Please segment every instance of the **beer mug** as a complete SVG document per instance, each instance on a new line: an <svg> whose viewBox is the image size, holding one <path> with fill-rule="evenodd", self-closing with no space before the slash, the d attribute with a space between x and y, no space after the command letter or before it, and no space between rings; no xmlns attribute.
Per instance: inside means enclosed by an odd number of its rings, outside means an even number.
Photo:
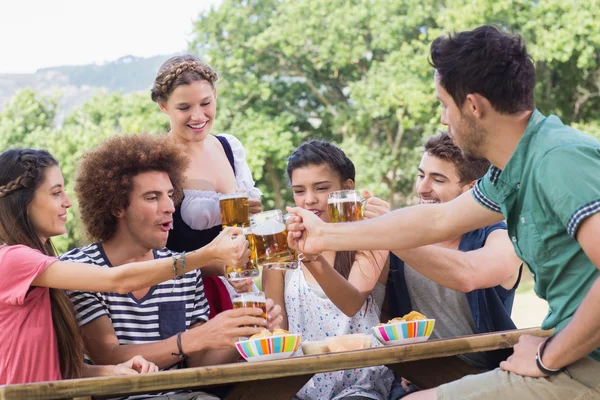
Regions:
<svg viewBox="0 0 600 400"><path fill-rule="evenodd" d="M331 192L328 196L328 210L330 222L334 223L343 222L350 222L359 221L364 218L363 207L365 200L361 197L359 192L354 190L341 190L339 191Z"/></svg>
<svg viewBox="0 0 600 400"><path fill-rule="evenodd" d="M235 193L219 195L221 220L223 229L227 227L243 227L248 228L250 224L249 213L249 204L248 193L241 191ZM251 233L248 229L244 229L244 233L249 241L249 248L251 252L250 258L246 265L240 267L226 266L225 277L231 280L241 280L254 277L259 276L259 271L255 261L256 259Z"/></svg>
<svg viewBox="0 0 600 400"><path fill-rule="evenodd" d="M247 227L250 225L249 220L250 213L249 212L249 200L247 192L240 191L235 193L219 195L220 209L220 213L223 229L226 227Z"/></svg>
<svg viewBox="0 0 600 400"><path fill-rule="evenodd" d="M244 293L238 293L232 296L233 309L246 308L259 308L263 311L262 318L267 319L266 298L264 292L246 292Z"/></svg>
<svg viewBox="0 0 600 400"><path fill-rule="evenodd" d="M244 266L240 267L226 266L225 277L230 280L234 281L243 280L249 278L253 278L259 276L259 272L258 267L256 263L256 251L255 246L253 240L253 236L249 228L244 228L243 233L246 237L249 243L249 248L251 253L248 262Z"/></svg>
<svg viewBox="0 0 600 400"><path fill-rule="evenodd" d="M298 268L297 256L293 250L289 248L287 240L287 231L281 210L271 210L252 215L250 218L252 234L256 252L256 260L258 265L268 269L277 269L282 270Z"/></svg>

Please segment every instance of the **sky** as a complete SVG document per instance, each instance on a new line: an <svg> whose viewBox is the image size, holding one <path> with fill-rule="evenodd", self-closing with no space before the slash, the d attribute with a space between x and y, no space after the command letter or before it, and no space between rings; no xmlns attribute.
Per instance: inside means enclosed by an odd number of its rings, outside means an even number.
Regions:
<svg viewBox="0 0 600 400"><path fill-rule="evenodd" d="M25 0L0 0L0 73L31 73L40 68L63 65L78 65L111 61L127 55L146 57L185 51L194 22L202 11L219 4L219 0Z"/></svg>

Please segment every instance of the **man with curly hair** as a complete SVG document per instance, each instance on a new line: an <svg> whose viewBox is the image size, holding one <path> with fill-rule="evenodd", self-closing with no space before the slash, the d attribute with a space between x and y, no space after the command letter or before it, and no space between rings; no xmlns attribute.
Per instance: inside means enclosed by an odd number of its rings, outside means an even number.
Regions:
<svg viewBox="0 0 600 400"><path fill-rule="evenodd" d="M113 137L85 155L78 171L75 188L86 232L96 242L62 255L62 260L92 263L105 268L117 267L128 262L167 257L175 254L165 248L176 203L182 196L183 171L187 168L188 159L176 143L165 137L149 135L128 135ZM202 366L235 361L238 357L234 344L240 336L251 336L262 329L247 326L267 325L267 321L256 317L262 313L260 309L246 308L226 311L209 321L209 308L204 292L201 274L199 269L158 285L126 294L73 291L68 294L75 307L89 359L98 364L131 358L135 354L141 354L163 369L175 369L184 366ZM196 392L159 395L155 398L200 399L214 399L212 395ZM279 319L280 308L268 300L267 304L272 328ZM145 394L142 398L156 397Z"/></svg>

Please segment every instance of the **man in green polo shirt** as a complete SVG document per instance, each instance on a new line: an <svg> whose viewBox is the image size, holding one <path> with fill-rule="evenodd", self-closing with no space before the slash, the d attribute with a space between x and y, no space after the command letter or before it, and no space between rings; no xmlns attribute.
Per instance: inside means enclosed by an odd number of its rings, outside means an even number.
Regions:
<svg viewBox="0 0 600 400"><path fill-rule="evenodd" d="M490 26L435 39L431 47L431 63L435 69L436 95L442 105L442 123L448 126L449 134L468 159L489 159L493 166L472 190L447 203L409 207L366 221L349 224L326 224L309 212L295 207L289 210L299 216L289 227L291 244L304 253L317 254L325 250L398 250L436 243L506 219L510 238L519 257L528 264L534 276L536 293L549 302L550 311L542 326L557 329L550 340L524 335L514 349L514 354L496 370L483 374L470 376L434 389L413 394L406 399L600 399L600 244L600 142L563 124L556 116L545 117L535 109L533 92L535 81L535 70L521 37L510 35Z"/></svg>

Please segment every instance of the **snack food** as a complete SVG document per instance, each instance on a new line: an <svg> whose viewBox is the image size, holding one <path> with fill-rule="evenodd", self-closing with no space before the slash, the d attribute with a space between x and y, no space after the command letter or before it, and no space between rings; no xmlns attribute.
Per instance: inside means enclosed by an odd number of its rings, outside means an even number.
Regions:
<svg viewBox="0 0 600 400"><path fill-rule="evenodd" d="M346 334L348 335L336 336L332 337L328 339L327 344L328 347L331 352L337 352L358 350L367 348L371 347L372 341L372 336L364 334Z"/></svg>
<svg viewBox="0 0 600 400"><path fill-rule="evenodd" d="M250 339L262 338L267 337L292 334L290 332L286 330L277 328L272 332L264 328L261 332L250 337Z"/></svg>
<svg viewBox="0 0 600 400"><path fill-rule="evenodd" d="M427 317L420 313L416 311L411 311L411 312L407 314L402 317L396 317L390 320L386 323L381 323L377 325L380 326L388 324L401 322L408 321L425 320L428 318Z"/></svg>

